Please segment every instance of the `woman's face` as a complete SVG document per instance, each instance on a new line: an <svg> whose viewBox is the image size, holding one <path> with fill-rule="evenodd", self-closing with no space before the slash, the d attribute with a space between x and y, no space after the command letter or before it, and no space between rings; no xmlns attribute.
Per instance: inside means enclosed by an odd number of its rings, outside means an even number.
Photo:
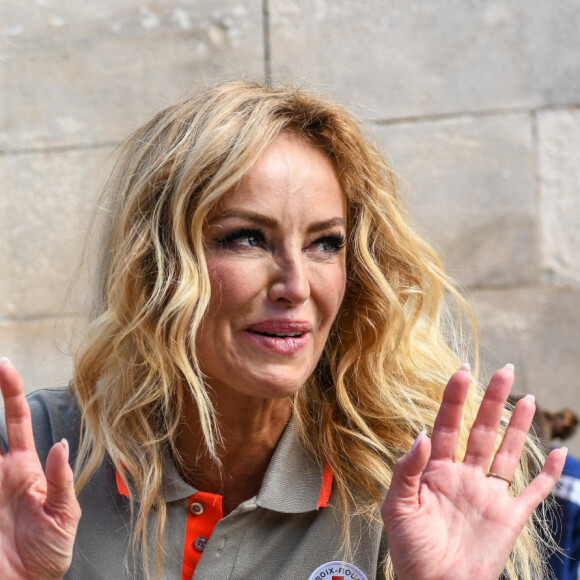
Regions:
<svg viewBox="0 0 580 580"><path fill-rule="evenodd" d="M344 195L331 162L323 153L294 136L282 135L277 138L235 190L225 196L209 218L204 231L212 297L197 339L198 357L209 384L219 395L238 394L263 399L277 399L289 396L300 388L315 368L344 295L346 278L345 259L346 212Z"/></svg>

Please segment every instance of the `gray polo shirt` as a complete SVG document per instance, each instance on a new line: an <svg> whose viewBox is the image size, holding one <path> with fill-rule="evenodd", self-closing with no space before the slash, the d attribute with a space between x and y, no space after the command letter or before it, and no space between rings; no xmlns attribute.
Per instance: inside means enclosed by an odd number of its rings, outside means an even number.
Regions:
<svg viewBox="0 0 580 580"><path fill-rule="evenodd" d="M225 517L216 517L209 534L199 535L199 518L210 518L216 497L199 491L185 482L168 456L164 463L163 494L167 504L167 523L163 543L164 556L163 579L192 579L191 556L197 552L199 557L194 576L195 580L372 580L384 578L382 563L386 552L384 529L378 524L370 526L356 513L351 516L351 554L345 564L342 545L340 512L337 500L329 485L328 473L298 444L291 421L281 439L269 466L258 495L246 501ZM133 557L129 545L129 503L114 467L109 461L105 461L78 498L83 512L79 526L71 568L65 576L66 580L117 580L143 577L143 571L132 572ZM72 462L77 454L80 422L78 408L68 388L38 390L28 396L37 450L43 466L51 445L64 437L69 441ZM6 450L5 416L0 413L0 436L2 447ZM150 554L156 554L152 544Z"/></svg>

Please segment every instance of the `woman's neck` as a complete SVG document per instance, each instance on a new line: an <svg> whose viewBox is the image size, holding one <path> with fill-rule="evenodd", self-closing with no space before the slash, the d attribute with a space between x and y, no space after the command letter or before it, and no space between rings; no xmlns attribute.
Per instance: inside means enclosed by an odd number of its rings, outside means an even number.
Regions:
<svg viewBox="0 0 580 580"><path fill-rule="evenodd" d="M223 441L219 445L217 452L222 466L218 466L205 447L203 435L200 426L197 408L193 402L185 407L183 426L177 437L176 443L182 462L180 467L183 477L192 485L202 491L221 495L224 515L230 512L241 503L257 494L261 486L266 470L291 414L291 404L289 399L271 400L251 399L241 396L233 396L222 402L218 400L214 401L218 417L219 426Z"/></svg>

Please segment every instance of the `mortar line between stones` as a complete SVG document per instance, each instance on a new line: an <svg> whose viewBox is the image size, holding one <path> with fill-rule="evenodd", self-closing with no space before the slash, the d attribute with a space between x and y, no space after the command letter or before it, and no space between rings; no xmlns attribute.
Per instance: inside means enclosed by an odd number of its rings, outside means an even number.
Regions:
<svg viewBox="0 0 580 580"><path fill-rule="evenodd" d="M41 147L34 147L26 149L0 149L0 157L22 155L44 153L58 153L80 151L117 147L120 143L117 141L110 141L91 144L82 144L60 145Z"/></svg>
<svg viewBox="0 0 580 580"><path fill-rule="evenodd" d="M546 286L538 282L524 283L526 282L517 282L515 283L508 283L493 285L484 285L480 283L474 285L462 284L461 286L466 294L468 295L474 292L502 292L506 290L541 290L547 288ZM563 290L569 290L575 288L571 285L562 285L560 286L551 286L550 289Z"/></svg>
<svg viewBox="0 0 580 580"><path fill-rule="evenodd" d="M81 313L68 313L59 315L51 314L25 315L20 316L8 317L0 316L0 324L7 324L20 323L35 322L54 321L55 323L62 320L73 320L79 317Z"/></svg>
<svg viewBox="0 0 580 580"><path fill-rule="evenodd" d="M264 75L266 84L270 85L272 81L271 45L270 27L270 23L269 0L263 0L262 5L263 32L264 52Z"/></svg>
<svg viewBox="0 0 580 580"><path fill-rule="evenodd" d="M521 107L491 109L479 111L462 111L446 113L426 115L421 115L384 119L366 119L369 123L380 126L424 122L447 120L465 118L480 118L484 117L517 114L527 114L548 111L554 111L570 109L580 109L580 103L569 103L571 104L548 105L527 108Z"/></svg>
<svg viewBox="0 0 580 580"><path fill-rule="evenodd" d="M542 271L542 233L541 222L542 218L541 213L541 191L540 182L541 178L539 146L540 146L538 127L538 118L537 111L532 111L531 116L531 126L532 146L534 187L535 205L536 209L535 211L536 219L533 225L534 230L535 254L535 274L537 283L541 283Z"/></svg>

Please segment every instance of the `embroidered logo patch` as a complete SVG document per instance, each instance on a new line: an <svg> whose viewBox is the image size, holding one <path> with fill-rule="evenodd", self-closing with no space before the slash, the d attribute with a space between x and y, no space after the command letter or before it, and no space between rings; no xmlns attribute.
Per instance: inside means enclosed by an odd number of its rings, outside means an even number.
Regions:
<svg viewBox="0 0 580 580"><path fill-rule="evenodd" d="M332 561L320 566L310 575L308 580L367 580L366 576L362 571L352 564L339 561Z"/></svg>

